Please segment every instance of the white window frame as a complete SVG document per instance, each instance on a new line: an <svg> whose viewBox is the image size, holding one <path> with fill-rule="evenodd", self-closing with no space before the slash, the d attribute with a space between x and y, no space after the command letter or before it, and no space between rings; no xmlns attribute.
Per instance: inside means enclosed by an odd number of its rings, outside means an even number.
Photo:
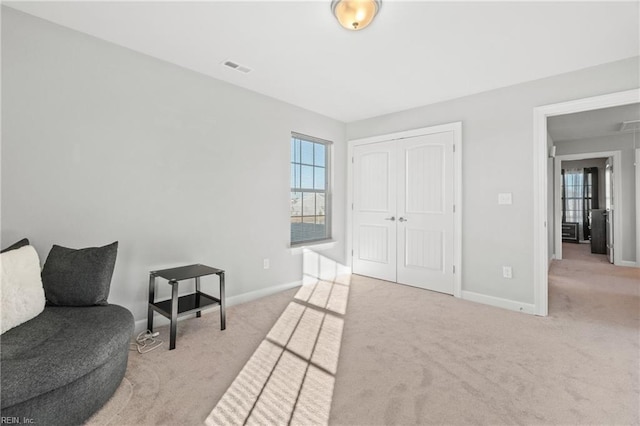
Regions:
<svg viewBox="0 0 640 426"><path fill-rule="evenodd" d="M325 197L325 223L326 233L324 237L316 239L309 239L301 241L292 241L291 235L289 239L290 246L292 248L325 243L332 241L332 216L331 183L330 179L331 175L331 170L332 148L333 142L319 138L295 132L291 132L291 140L296 139L313 143L325 145L325 160L324 164L325 172L325 190L301 188L290 187L290 192L307 192L324 193ZM290 169L292 163L290 159L289 163ZM317 166L314 159L313 166ZM291 221L290 228L291 230ZM290 156L291 159L291 151Z"/></svg>

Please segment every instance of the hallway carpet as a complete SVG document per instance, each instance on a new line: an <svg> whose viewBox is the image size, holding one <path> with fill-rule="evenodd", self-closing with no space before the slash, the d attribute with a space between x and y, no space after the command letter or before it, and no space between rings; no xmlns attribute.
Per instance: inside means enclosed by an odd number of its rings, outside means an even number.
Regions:
<svg viewBox="0 0 640 426"><path fill-rule="evenodd" d="M525 424L639 424L640 300L640 269L616 267L599 258L593 258L579 244L565 248L565 260L553 262L550 273L549 317L541 318L461 300L441 294L359 276L352 276L329 420L329 424L341 425L410 424L483 424L502 425ZM112 400L87 423L94 425L202 424L297 292L296 289L228 309L227 331L220 332L217 311L179 323L177 349L168 352L168 345L142 356L132 351L125 381ZM161 338L168 342L167 328L161 328Z"/></svg>

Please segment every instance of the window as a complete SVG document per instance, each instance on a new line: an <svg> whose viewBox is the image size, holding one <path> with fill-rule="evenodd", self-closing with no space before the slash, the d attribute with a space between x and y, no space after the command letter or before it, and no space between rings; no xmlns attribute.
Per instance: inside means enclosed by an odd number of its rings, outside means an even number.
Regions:
<svg viewBox="0 0 640 426"><path fill-rule="evenodd" d="M290 167L291 179L291 203L290 212L291 234L291 245L330 239L330 205L329 178L330 142L292 132L291 139L291 162Z"/></svg>
<svg viewBox="0 0 640 426"><path fill-rule="evenodd" d="M591 211L598 208L598 167L591 167L588 168L562 169L562 221L569 223L579 223L581 239L586 240L590 240L591 216Z"/></svg>
<svg viewBox="0 0 640 426"><path fill-rule="evenodd" d="M574 222L581 223L583 220L584 184L584 176L583 169L563 169L562 172L563 177L562 182L563 213L562 222Z"/></svg>

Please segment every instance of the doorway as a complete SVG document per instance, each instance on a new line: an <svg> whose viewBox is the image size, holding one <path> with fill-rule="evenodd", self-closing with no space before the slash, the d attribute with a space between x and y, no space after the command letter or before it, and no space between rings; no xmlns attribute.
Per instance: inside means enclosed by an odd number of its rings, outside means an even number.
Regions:
<svg viewBox="0 0 640 426"><path fill-rule="evenodd" d="M461 122L363 139L348 142L352 164L349 170L349 201L351 205L348 218L352 267L353 273L454 295L460 298L461 282L460 254L461 249Z"/></svg>
<svg viewBox="0 0 640 426"><path fill-rule="evenodd" d="M548 316L548 270L550 263L549 235L552 224L548 222L548 196L549 192L548 184L550 169L548 158L550 154L548 140L547 118L555 116L631 104L640 102L640 89L633 89L627 91L538 107L534 108L534 135L533 139L534 159L534 174L533 178L534 206L533 230L534 260L533 275L535 315ZM640 236L640 215L636 215L636 246ZM636 200L640 188L636 185ZM639 263L636 257L635 266ZM640 180L636 175L636 181Z"/></svg>
<svg viewBox="0 0 640 426"><path fill-rule="evenodd" d="M554 197L553 203L554 219L548 222L554 225L552 252L554 261L563 259L565 243L589 243L593 254L610 254L612 264L615 244L620 245L621 241L620 235L616 237L613 224L621 222L622 210L614 208L614 200L620 200L621 185L613 185L612 171L616 169L620 170L621 151L606 151L590 153L561 155L555 156L553 165Z"/></svg>

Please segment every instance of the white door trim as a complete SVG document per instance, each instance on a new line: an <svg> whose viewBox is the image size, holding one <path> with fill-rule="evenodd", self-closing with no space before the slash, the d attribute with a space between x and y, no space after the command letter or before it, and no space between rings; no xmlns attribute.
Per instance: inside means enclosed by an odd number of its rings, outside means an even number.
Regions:
<svg viewBox="0 0 640 426"><path fill-rule="evenodd" d="M556 224L561 224L562 211L561 206L561 162L566 161L613 157L613 163L614 171L621 172L621 151L603 151L605 152L582 153L556 156L554 163L554 186L555 190L554 205L554 216ZM614 198L615 202L614 215L614 264L620 265L622 230L622 213L619 205L622 195L622 190L620 180L614 183ZM558 260L562 259L562 226L555 226L554 239L554 259Z"/></svg>
<svg viewBox="0 0 640 426"><path fill-rule="evenodd" d="M353 153L354 146L401 139L450 131L454 131L454 144L455 148L454 159L454 198L455 202L454 225L454 258L453 263L455 267L453 296L460 298L462 294L462 264L461 260L462 248L462 134L462 122L455 122L446 124L409 130L364 138L348 140L348 157L350 161L347 172L347 212L346 216L347 222L346 245L348 266L352 267L353 237Z"/></svg>
<svg viewBox="0 0 640 426"><path fill-rule="evenodd" d="M535 314L543 316L548 316L548 243L547 220L547 117L623 105L640 102L640 88L626 91L543 106L535 107L533 111L533 139L532 143L533 151L533 247L534 251L533 278Z"/></svg>
<svg viewBox="0 0 640 426"><path fill-rule="evenodd" d="M636 218L636 267L640 267L640 148L635 149L635 185L636 207L636 212L635 210ZM634 141L635 144L635 138Z"/></svg>

